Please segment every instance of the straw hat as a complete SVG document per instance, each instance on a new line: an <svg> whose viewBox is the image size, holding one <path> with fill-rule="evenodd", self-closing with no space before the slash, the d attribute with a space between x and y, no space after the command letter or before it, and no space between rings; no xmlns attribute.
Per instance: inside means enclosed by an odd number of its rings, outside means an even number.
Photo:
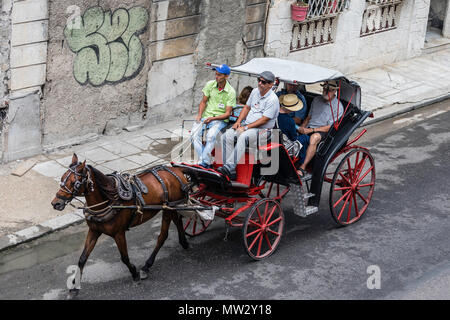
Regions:
<svg viewBox="0 0 450 320"><path fill-rule="evenodd" d="M296 94L285 94L287 95L283 95L279 98L281 106L285 108L290 111L297 111L302 109L303 107L303 102L298 98Z"/></svg>

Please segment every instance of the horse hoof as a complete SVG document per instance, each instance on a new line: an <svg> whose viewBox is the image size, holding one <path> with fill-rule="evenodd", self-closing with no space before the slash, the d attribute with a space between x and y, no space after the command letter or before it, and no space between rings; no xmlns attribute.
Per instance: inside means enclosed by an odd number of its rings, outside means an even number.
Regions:
<svg viewBox="0 0 450 320"><path fill-rule="evenodd" d="M140 272L140 279L143 280L147 279L148 277L148 272L141 269Z"/></svg>
<svg viewBox="0 0 450 320"><path fill-rule="evenodd" d="M71 300L76 298L78 296L79 290L80 289L70 289L68 294L67 296L67 300Z"/></svg>
<svg viewBox="0 0 450 320"><path fill-rule="evenodd" d="M183 248L187 250L188 248L189 250L189 244L186 240L186 242L182 242L180 243Z"/></svg>

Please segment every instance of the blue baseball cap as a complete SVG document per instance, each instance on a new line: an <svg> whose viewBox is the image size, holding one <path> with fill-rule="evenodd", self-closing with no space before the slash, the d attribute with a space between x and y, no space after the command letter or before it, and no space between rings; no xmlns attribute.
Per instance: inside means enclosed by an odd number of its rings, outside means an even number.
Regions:
<svg viewBox="0 0 450 320"><path fill-rule="evenodd" d="M212 69L222 74L228 75L230 74L230 70L229 66L225 64L222 64L219 66Z"/></svg>

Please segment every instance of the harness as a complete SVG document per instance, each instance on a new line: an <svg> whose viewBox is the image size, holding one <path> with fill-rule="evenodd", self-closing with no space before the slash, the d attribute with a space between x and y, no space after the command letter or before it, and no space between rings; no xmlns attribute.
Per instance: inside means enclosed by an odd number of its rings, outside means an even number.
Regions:
<svg viewBox="0 0 450 320"><path fill-rule="evenodd" d="M138 213L143 219L143 210L175 210L180 209L172 207L182 203L186 203L189 197L188 193L191 187L190 183L184 183L181 178L165 165L159 166L147 169L138 174L151 173L161 185L163 190L163 201L162 205L147 205L142 195L148 193L148 188L140 179L137 175L131 175L127 173L120 174L116 172L106 175L114 179L117 192L112 202L109 200L87 207L82 207L86 220L98 223L103 223L112 220L120 210L127 209L132 209L132 214L127 226L128 231ZM71 173L61 182L60 186L63 191L69 193L72 197L61 200L69 202L77 195L85 196L86 192L78 195L80 187L86 183L92 192L93 190L93 184L89 165L85 174L76 172L75 168L79 163L69 168ZM169 202L169 193L166 185L158 172L167 171L177 179L185 196L183 199ZM81 178L81 181L77 179L74 185L73 191L70 191L65 184L72 173ZM135 205L118 205L119 200L129 201L135 199ZM95 210L93 209L109 202L110 204L103 209Z"/></svg>

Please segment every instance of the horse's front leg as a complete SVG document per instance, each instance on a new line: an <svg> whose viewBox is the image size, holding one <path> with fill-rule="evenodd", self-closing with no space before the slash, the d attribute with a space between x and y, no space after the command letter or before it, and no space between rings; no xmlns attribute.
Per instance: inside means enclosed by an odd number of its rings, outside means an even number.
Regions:
<svg viewBox="0 0 450 320"><path fill-rule="evenodd" d="M81 281L82 273L85 265L90 254L94 248L99 237L102 233L91 229L89 229L85 242L85 245L82 253L79 259L78 265L80 273L80 283ZM69 298L73 298L78 294L79 290L78 288L73 288L69 290Z"/></svg>
<svg viewBox="0 0 450 320"><path fill-rule="evenodd" d="M132 264L130 262L127 249L126 237L125 236L125 231L124 231L117 233L114 237L114 239L119 250L121 257L121 261L127 266L129 270L132 275L134 281L138 281L139 279L139 275L135 266Z"/></svg>
<svg viewBox="0 0 450 320"><path fill-rule="evenodd" d="M160 249L164 243L168 236L168 232L170 225L171 219L171 212L169 211L163 211L162 218L162 222L161 229L160 233L158 237L157 243L152 253L142 268L140 273L141 279L146 279L148 276L149 269L153 264L156 256Z"/></svg>

